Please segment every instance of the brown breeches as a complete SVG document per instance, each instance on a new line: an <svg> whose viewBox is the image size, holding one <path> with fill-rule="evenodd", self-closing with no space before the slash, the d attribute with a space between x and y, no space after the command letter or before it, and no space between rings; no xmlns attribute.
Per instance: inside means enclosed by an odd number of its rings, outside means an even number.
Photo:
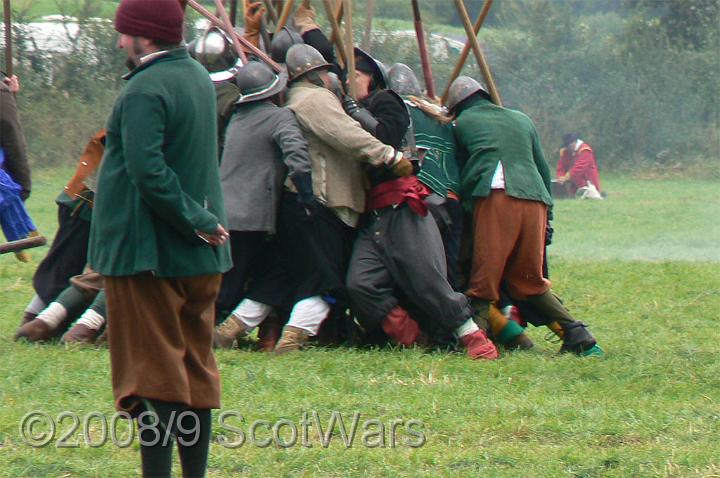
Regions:
<svg viewBox="0 0 720 478"><path fill-rule="evenodd" d="M466 294L470 297L491 301L498 301L500 284L504 280L513 299L523 300L530 296L541 295L549 289L551 283L543 278L542 269L547 206L542 202L518 199L506 195L504 190L493 190L488 197L478 199L475 204L473 216L473 251L471 276Z"/></svg>
<svg viewBox="0 0 720 478"><path fill-rule="evenodd" d="M133 414L138 412L137 397L185 404L193 409L220 408L220 386L219 375L212 349L212 338L214 323L214 303L220 287L221 274L182 278L162 279L148 273L131 276L105 278L108 319L108 338L110 350L113 390L116 408Z"/></svg>

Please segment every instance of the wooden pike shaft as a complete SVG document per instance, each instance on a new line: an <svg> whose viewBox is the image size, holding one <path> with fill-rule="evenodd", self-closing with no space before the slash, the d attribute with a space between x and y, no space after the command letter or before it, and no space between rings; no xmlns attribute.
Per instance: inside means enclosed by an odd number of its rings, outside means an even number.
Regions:
<svg viewBox="0 0 720 478"><path fill-rule="evenodd" d="M460 74L466 62L472 47L469 41L465 44L454 70L451 75L444 92L442 102L446 103L449 92L449 88L451 84ZM493 0L486 0L480 13L474 25L474 35L477 36L493 4Z"/></svg>
<svg viewBox="0 0 720 478"><path fill-rule="evenodd" d="M5 48L5 65L7 76L10 77L13 75L13 64L12 41L12 14L10 4L10 0L3 0L4 24Z"/></svg>
<svg viewBox="0 0 720 478"><path fill-rule="evenodd" d="M337 51L344 66L347 62L346 57L346 52L342 35L340 31L340 27L335 15L333 7L330 0L323 0L329 22L330 22L332 31L331 40L336 46Z"/></svg>
<svg viewBox="0 0 720 478"><path fill-rule="evenodd" d="M337 6L334 11L333 18L335 18L335 22L339 25L343 19L344 13L344 0L337 0ZM332 32L330 39L331 43L336 41L336 36L342 36L338 29L338 33ZM328 17L332 14L328 13ZM332 9L327 11L333 10ZM343 54L344 56L344 51Z"/></svg>
<svg viewBox="0 0 720 478"><path fill-rule="evenodd" d="M241 59L243 64L247 64L247 57L244 51L237 40L235 40L239 35L235 31L230 18L227 13L221 0L215 0L215 4L223 24L225 30L232 39L234 40L232 44Z"/></svg>
<svg viewBox="0 0 720 478"><path fill-rule="evenodd" d="M285 3L277 23L275 33L278 33L286 24L288 20L294 6L294 0L287 0Z"/></svg>
<svg viewBox="0 0 720 478"><path fill-rule="evenodd" d="M502 101L496 86L489 67L475 35L473 31L473 26L471 22L463 0L454 0L457 9L464 26L467 35L477 61L484 79L487 85L489 93L493 102L502 107Z"/></svg>
<svg viewBox="0 0 720 478"><path fill-rule="evenodd" d="M228 34L235 40L233 44L239 43L235 48L242 50L239 45L240 43L268 65L276 72L281 72L281 67L263 52L247 40L232 29ZM197 2L196 0L187 0L187 4L207 19L214 25L221 29L225 30L225 24Z"/></svg>
<svg viewBox="0 0 720 478"><path fill-rule="evenodd" d="M237 11L237 1L239 0L230 0L229 7L230 12L229 15L231 23L234 27L236 25ZM243 5L245 5L245 0L243 0ZM243 12L245 12L245 8L243 8Z"/></svg>
<svg viewBox="0 0 720 478"><path fill-rule="evenodd" d="M411 0L414 19L414 24L423 71L426 87L427 96L434 100L435 97L435 87L430 58L428 51L418 2L417 0Z"/></svg>
<svg viewBox="0 0 720 478"><path fill-rule="evenodd" d="M43 236L34 237L18 240L5 243L0 245L0 254L15 252L31 248L43 246L47 243L47 239Z"/></svg>
<svg viewBox="0 0 720 478"><path fill-rule="evenodd" d="M275 24L277 24L278 18L277 12L273 5L273 4L271 0L264 0L264 2L268 15L269 16L271 21Z"/></svg>
<svg viewBox="0 0 720 478"><path fill-rule="evenodd" d="M365 28L362 40L362 49L369 52L370 46L370 40L372 29L372 23L374 12L374 0L367 0L366 7L366 19Z"/></svg>
<svg viewBox="0 0 720 478"><path fill-rule="evenodd" d="M355 64L354 49L353 26L352 16L353 10L352 0L343 0L345 13L345 35L346 57L346 66L348 74L349 94L353 99L357 99L357 89L355 79Z"/></svg>

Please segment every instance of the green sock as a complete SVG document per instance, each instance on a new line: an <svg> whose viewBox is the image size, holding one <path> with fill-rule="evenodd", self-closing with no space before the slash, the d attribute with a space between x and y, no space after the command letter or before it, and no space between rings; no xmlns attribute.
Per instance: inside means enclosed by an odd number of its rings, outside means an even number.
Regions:
<svg viewBox="0 0 720 478"><path fill-rule="evenodd" d="M178 416L186 406L180 404L155 400L141 399L146 412L155 412L159 423L149 426L157 420L148 416L138 419L138 426L140 430L142 469L143 477L148 477L170 478L172 470L172 452L175 439L173 432L174 426ZM168 429L168 425L173 425L172 429Z"/></svg>
<svg viewBox="0 0 720 478"><path fill-rule="evenodd" d="M523 333L524 329L515 321L509 320L506 325L502 330L497 338L498 342L505 344L511 341Z"/></svg>
<svg viewBox="0 0 720 478"><path fill-rule="evenodd" d="M182 428L192 432L178 434L178 447L184 478L201 478L205 476L208 460L211 431L211 413L210 409L188 409L187 411L191 413L183 417ZM188 444L187 446L182 443Z"/></svg>

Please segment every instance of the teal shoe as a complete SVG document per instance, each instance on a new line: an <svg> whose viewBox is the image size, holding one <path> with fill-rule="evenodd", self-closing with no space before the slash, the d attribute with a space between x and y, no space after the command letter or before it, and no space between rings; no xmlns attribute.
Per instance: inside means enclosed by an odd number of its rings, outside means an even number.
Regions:
<svg viewBox="0 0 720 478"><path fill-rule="evenodd" d="M600 347L597 343L594 346L578 355L585 357L593 356L596 357L601 357L605 355L605 353Z"/></svg>

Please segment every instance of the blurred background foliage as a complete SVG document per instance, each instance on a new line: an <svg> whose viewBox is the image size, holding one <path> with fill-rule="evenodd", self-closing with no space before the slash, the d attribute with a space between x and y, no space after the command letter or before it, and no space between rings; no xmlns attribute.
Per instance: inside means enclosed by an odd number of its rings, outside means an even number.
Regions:
<svg viewBox="0 0 720 478"><path fill-rule="evenodd" d="M720 177L720 1L712 0L496 0L479 37L506 106L522 110L536 120L550 163L554 164L562 134L575 130L593 146L602 169ZM29 35L27 26L40 12L33 0L20 0L14 4L14 41L16 69L24 87L18 98L34 165L64 164L74 160L89 136L103 124L122 83L125 55L115 47L116 35L108 18L112 16L113 2L105 0L44 0L53 11L75 17L81 28L75 34L68 29L69 52L53 53L35 48L37 40ZM422 77L413 31L409 0L376 0L371 50L383 63L405 62ZM430 39L435 79L440 95L459 55L457 42L464 42L464 32L450 0L419 0ZM361 41L367 2L355 1L354 19L357 43ZM472 19L479 13L484 0L465 0ZM187 40L195 37L194 22L201 17L193 12L188 15ZM479 77L478 68L471 56L463 74ZM315 1L321 26L329 32L320 3Z"/></svg>

